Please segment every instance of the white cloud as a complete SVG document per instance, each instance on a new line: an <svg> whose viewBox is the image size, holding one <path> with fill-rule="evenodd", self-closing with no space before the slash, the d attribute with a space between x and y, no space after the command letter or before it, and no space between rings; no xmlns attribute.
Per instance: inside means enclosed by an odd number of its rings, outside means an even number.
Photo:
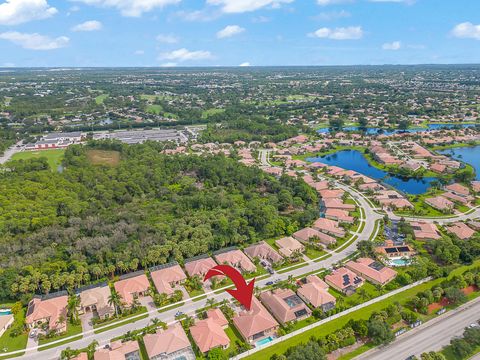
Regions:
<svg viewBox="0 0 480 360"><path fill-rule="evenodd" d="M469 38L473 39L480 40L480 25L475 25L470 22L465 22L458 24L454 27L452 31L452 35L458 38Z"/></svg>
<svg viewBox="0 0 480 360"><path fill-rule="evenodd" d="M103 26L101 22L95 20L91 20L77 25L72 28L72 31L79 32L88 32L101 30Z"/></svg>
<svg viewBox="0 0 480 360"><path fill-rule="evenodd" d="M103 7L110 7L115 8L119 10L123 16L132 17L140 17L143 13L151 11L156 8L162 8L168 5L177 4L182 0L73 0L84 3L88 5L93 5Z"/></svg>
<svg viewBox="0 0 480 360"><path fill-rule="evenodd" d="M270 7L277 8L284 4L292 3L295 0L207 0L208 4L221 6L223 12L228 13L241 13L253 11L266 7Z"/></svg>
<svg viewBox="0 0 480 360"><path fill-rule="evenodd" d="M268 17L264 16L258 16L253 18L252 17L252 22L255 23L266 23L271 21L272 20Z"/></svg>
<svg viewBox="0 0 480 360"><path fill-rule="evenodd" d="M138 55L138 56L146 54L145 53L145 51L143 50L136 50L134 53L134 55Z"/></svg>
<svg viewBox="0 0 480 360"><path fill-rule="evenodd" d="M156 38L157 41L161 43L172 44L178 43L179 39L178 37L172 34L159 34Z"/></svg>
<svg viewBox="0 0 480 360"><path fill-rule="evenodd" d="M251 66L250 62L244 62L239 65L241 67L247 67Z"/></svg>
<svg viewBox="0 0 480 360"><path fill-rule="evenodd" d="M390 43L385 43L382 45L382 49L387 50L399 50L401 47L401 42L399 41L394 41Z"/></svg>
<svg viewBox="0 0 480 360"><path fill-rule="evenodd" d="M348 18L352 15L348 12L344 10L339 11L322 12L312 18L315 20L328 21L344 18Z"/></svg>
<svg viewBox="0 0 480 360"><path fill-rule="evenodd" d="M13 43L21 46L26 49L37 50L51 50L66 47L69 43L69 38L64 36L53 38L35 33L23 33L12 31L8 32L0 33L0 39L8 40Z"/></svg>
<svg viewBox="0 0 480 360"><path fill-rule="evenodd" d="M163 67L176 67L177 65L177 63L173 62L166 62L168 63L164 63L159 66Z"/></svg>
<svg viewBox="0 0 480 360"><path fill-rule="evenodd" d="M245 31L245 29L237 25L228 25L223 29L217 32L216 36L220 39L225 38L231 37L235 35L239 34Z"/></svg>
<svg viewBox="0 0 480 360"><path fill-rule="evenodd" d="M174 14L174 16L180 18L181 20L186 21L192 22L197 21L205 22L214 20L221 16L221 13L218 11L214 12L210 12L205 10L196 10L194 11L179 11Z"/></svg>
<svg viewBox="0 0 480 360"><path fill-rule="evenodd" d="M313 33L307 34L312 37L333 39L334 40L352 40L361 39L363 36L363 31L361 26L352 26L348 27L344 27L330 28L324 27L319 29Z"/></svg>
<svg viewBox="0 0 480 360"><path fill-rule="evenodd" d="M338 4L349 3L353 2L353 0L317 0L317 4L321 6L334 5Z"/></svg>
<svg viewBox="0 0 480 360"><path fill-rule="evenodd" d="M212 54L208 51L198 50L200 51L190 51L186 48L182 48L173 51L160 54L159 59L174 61L179 61L181 62L186 61L205 60L213 58Z"/></svg>
<svg viewBox="0 0 480 360"><path fill-rule="evenodd" d="M6 0L6 2L0 4L0 25L15 25L35 20L39 20L48 18L54 15L58 12L56 8L49 6L46 0Z"/></svg>

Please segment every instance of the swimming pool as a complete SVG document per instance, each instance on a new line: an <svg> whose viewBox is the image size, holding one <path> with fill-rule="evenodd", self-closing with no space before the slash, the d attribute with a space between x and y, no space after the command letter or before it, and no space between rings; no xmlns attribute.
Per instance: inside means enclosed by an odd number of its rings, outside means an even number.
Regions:
<svg viewBox="0 0 480 360"><path fill-rule="evenodd" d="M406 266L410 264L411 262L411 260L409 259L397 258L399 259L390 259L389 262L391 266Z"/></svg>
<svg viewBox="0 0 480 360"><path fill-rule="evenodd" d="M259 347L264 345L274 340L275 338L271 336L268 337L258 341L255 343L255 347Z"/></svg>
<svg viewBox="0 0 480 360"><path fill-rule="evenodd" d="M0 309L0 316L5 315L10 315L12 314L11 309Z"/></svg>

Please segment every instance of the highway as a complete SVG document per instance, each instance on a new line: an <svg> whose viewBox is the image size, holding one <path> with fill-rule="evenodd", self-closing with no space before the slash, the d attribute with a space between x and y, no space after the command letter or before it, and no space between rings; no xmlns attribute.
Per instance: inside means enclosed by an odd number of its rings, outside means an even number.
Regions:
<svg viewBox="0 0 480 360"><path fill-rule="evenodd" d="M165 312L160 313L156 310L149 312L147 318L139 320L134 323L130 323L98 334L88 331L83 333L83 338L57 347L39 352L36 347L29 348L22 359L38 360L40 355L42 359L58 359L62 350L68 347L75 349L87 347L94 340L98 341L100 347L109 343L111 339L122 335L129 331L140 329L147 326L153 318L157 318L169 324L175 322L175 314L179 311L189 315L195 315L195 310L207 306L207 299L214 299L218 302L232 297L227 293L223 292L216 294L212 292L207 294L208 297L195 302L186 300L184 305ZM266 286L266 283L273 280L285 280L290 276L297 278L305 274L310 272L328 268L344 259L356 251L358 241L369 240L372 235L378 230L375 225L375 221L383 217L376 213L364 196L355 190L344 185L338 184L338 187L348 192L358 203L363 209L365 213L365 225L363 229L356 239L345 248L338 252L330 252L331 257L317 262L311 261L306 265L281 274L275 273L270 277L257 281L256 284L259 288Z"/></svg>
<svg viewBox="0 0 480 360"><path fill-rule="evenodd" d="M410 356L415 355L419 358L422 353L432 351L438 351L448 344L453 337L462 335L465 328L474 322L480 320L480 297L458 308L450 311L402 335L390 345L373 349L355 358L357 360L383 360L387 358L390 360L404 360Z"/></svg>

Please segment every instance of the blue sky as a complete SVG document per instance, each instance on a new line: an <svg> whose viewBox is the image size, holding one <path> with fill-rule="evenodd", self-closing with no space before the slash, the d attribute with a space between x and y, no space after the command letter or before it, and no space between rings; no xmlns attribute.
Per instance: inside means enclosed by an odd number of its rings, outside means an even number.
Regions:
<svg viewBox="0 0 480 360"><path fill-rule="evenodd" d="M153 0L0 0L0 66L158 66L321 65L450 63L480 63L480 1L474 0Z"/></svg>

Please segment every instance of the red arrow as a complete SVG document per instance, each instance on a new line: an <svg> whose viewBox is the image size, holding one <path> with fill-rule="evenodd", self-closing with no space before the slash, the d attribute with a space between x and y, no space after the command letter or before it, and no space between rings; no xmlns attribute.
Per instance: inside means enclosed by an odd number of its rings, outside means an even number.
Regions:
<svg viewBox="0 0 480 360"><path fill-rule="evenodd" d="M228 277L232 280L236 287L236 289L227 289L226 291L236 299L248 310L250 310L252 301L255 279L251 280L248 285L240 272L234 268L228 265L217 265L209 270L205 276L204 281L206 281L214 276L224 275Z"/></svg>

